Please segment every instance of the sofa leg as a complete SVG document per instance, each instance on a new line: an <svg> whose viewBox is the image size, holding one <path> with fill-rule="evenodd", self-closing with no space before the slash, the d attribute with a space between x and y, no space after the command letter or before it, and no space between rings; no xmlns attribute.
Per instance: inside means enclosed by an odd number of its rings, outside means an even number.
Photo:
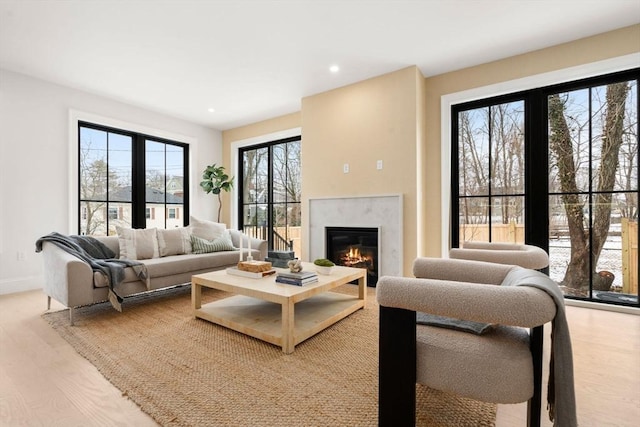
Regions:
<svg viewBox="0 0 640 427"><path fill-rule="evenodd" d="M74 326L74 309L75 308L71 307L69 309L69 314L70 326Z"/></svg>
<svg viewBox="0 0 640 427"><path fill-rule="evenodd" d="M47 311L49 311L51 306L51 297L49 296L47 296Z"/></svg>
<svg viewBox="0 0 640 427"><path fill-rule="evenodd" d="M415 426L416 392L416 312L402 309L380 306L379 333L379 412L378 426L383 427L387 426L398 427L404 426L409 427Z"/></svg>

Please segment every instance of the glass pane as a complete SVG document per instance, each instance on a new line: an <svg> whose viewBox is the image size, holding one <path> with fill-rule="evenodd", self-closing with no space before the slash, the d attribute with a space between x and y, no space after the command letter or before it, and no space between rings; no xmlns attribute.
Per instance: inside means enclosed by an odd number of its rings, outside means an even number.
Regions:
<svg viewBox="0 0 640 427"><path fill-rule="evenodd" d="M286 200L289 202L301 202L301 172L300 141L295 141L287 144L288 148L287 153L288 154L287 161L287 196Z"/></svg>
<svg viewBox="0 0 640 427"><path fill-rule="evenodd" d="M288 165L287 156L287 144L281 144L273 146L272 151L273 157L272 161L273 165L273 202L277 203L287 201L287 169Z"/></svg>
<svg viewBox="0 0 640 427"><path fill-rule="evenodd" d="M592 106L592 190L597 191L613 191L628 190L637 188L637 168L632 167L637 161L638 140L636 131L637 127L637 86L634 82L623 82L592 88L591 96Z"/></svg>
<svg viewBox="0 0 640 427"><path fill-rule="evenodd" d="M244 205L243 208L243 222L245 229L250 226L255 226L257 217L256 214L256 206L253 204L249 205Z"/></svg>
<svg viewBox="0 0 640 427"><path fill-rule="evenodd" d="M146 228L165 228L165 211L164 204L160 204L146 203L145 208Z"/></svg>
<svg viewBox="0 0 640 427"><path fill-rule="evenodd" d="M589 233L588 223L589 213L588 197L584 195L550 195L549 200L550 224L549 246L550 268L549 274L552 279L558 282L565 295L589 298L590 263L588 239Z"/></svg>
<svg viewBox="0 0 640 427"><path fill-rule="evenodd" d="M80 235L106 235L106 219L104 215L106 204L105 202L80 202Z"/></svg>
<svg viewBox="0 0 640 427"><path fill-rule="evenodd" d="M145 174L146 188L145 201L148 203L165 203L165 144L148 140L145 143Z"/></svg>
<svg viewBox="0 0 640 427"><path fill-rule="evenodd" d="M491 115L491 194L524 194L524 101L515 102L497 105L490 107Z"/></svg>
<svg viewBox="0 0 640 427"><path fill-rule="evenodd" d="M166 144L166 172L167 180L166 185L167 203L176 204L182 204L184 200L184 148L182 147L169 144Z"/></svg>
<svg viewBox="0 0 640 427"><path fill-rule="evenodd" d="M637 252L637 221L630 221L623 216L619 207L624 199L622 194L605 195L598 195L594 198L593 215L593 239L592 262L595 267L592 283L594 298L622 303L637 304L638 299Z"/></svg>
<svg viewBox="0 0 640 427"><path fill-rule="evenodd" d="M459 163L459 194L464 196L475 195L488 195L489 166L489 134L488 129L489 111L488 107L479 109L461 112L459 115L458 153Z"/></svg>
<svg viewBox="0 0 640 427"><path fill-rule="evenodd" d="M126 228L130 228L132 223L132 207L131 203L109 203L106 210L106 214L109 218L108 223L109 230L108 231L108 235L116 235L116 226L118 226Z"/></svg>
<svg viewBox="0 0 640 427"><path fill-rule="evenodd" d="M513 196L511 197L500 197L492 198L491 242L500 242L524 244L524 196Z"/></svg>
<svg viewBox="0 0 640 427"><path fill-rule="evenodd" d="M463 198L459 200L459 228L460 226L459 234L460 238L459 245L461 247L465 241L489 241L489 198Z"/></svg>
<svg viewBox="0 0 640 427"><path fill-rule="evenodd" d="M253 203L259 201L266 200L267 182L267 170L268 164L267 162L268 148L252 150L243 152L243 175L244 179L243 184L243 203Z"/></svg>
<svg viewBox="0 0 640 427"><path fill-rule="evenodd" d="M106 200L107 194L107 132L81 127L80 130L80 150L79 154L80 172L80 200Z"/></svg>
<svg viewBox="0 0 640 427"><path fill-rule="evenodd" d="M168 204L166 210L167 214L166 223L166 227L167 229L179 227L183 226L183 205L175 204Z"/></svg>
<svg viewBox="0 0 640 427"><path fill-rule="evenodd" d="M114 133L109 133L108 157L109 171L109 199L113 201L122 201L131 202L132 180L132 137Z"/></svg>
<svg viewBox="0 0 640 427"><path fill-rule="evenodd" d="M301 203L293 203L287 205L288 226L287 235L287 239L293 242L293 249L296 254L301 254Z"/></svg>
<svg viewBox="0 0 640 427"><path fill-rule="evenodd" d="M558 192L571 193L588 191L589 187L589 106L589 89L550 95L548 101L549 127L549 192Z"/></svg>

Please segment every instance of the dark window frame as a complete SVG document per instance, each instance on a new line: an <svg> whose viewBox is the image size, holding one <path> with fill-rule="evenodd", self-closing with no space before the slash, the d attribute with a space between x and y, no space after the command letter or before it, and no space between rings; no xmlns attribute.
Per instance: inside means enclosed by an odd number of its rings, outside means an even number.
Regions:
<svg viewBox="0 0 640 427"><path fill-rule="evenodd" d="M273 197L273 147L279 145L297 141L302 142L302 135L297 135L280 139L243 147L240 147L238 151L238 169L239 173L237 200L238 211L237 213L238 229L243 230L245 225L244 216L244 182L245 178L244 173L244 153L250 151L268 148L268 158L267 199L266 203L252 203L256 205L267 204L267 222L269 230L264 237L268 242L268 249L273 250L275 245L271 229L273 222L273 208L274 204L281 204L282 202L274 202ZM291 204L295 203L301 206L302 202L284 202L286 204Z"/></svg>
<svg viewBox="0 0 640 427"><path fill-rule="evenodd" d="M548 177L549 171L548 160L549 156L548 137L549 132L548 119L548 97L553 94L591 88L622 81L636 80L640 91L640 67L566 82L456 104L451 106L451 156L450 165L451 169L450 184L450 247L458 247L459 237L459 206L458 131L458 114L463 111L485 107L521 99L525 105L525 145L524 149L525 181L525 221L525 243L540 247L549 253L549 183L547 178L541 180L539 176ZM600 303L613 304L617 303L595 299L591 291L588 298L580 298L567 295L566 298L593 301ZM636 109L640 112L640 96L638 96ZM588 196L596 193L589 187ZM626 191L615 191L615 193L623 193ZM639 302L631 306L640 306ZM591 214L588 221L592 221ZM636 188L640 188L637 182Z"/></svg>
<svg viewBox="0 0 640 427"><path fill-rule="evenodd" d="M152 135L89 122L82 120L77 120L77 149L79 154L82 150L81 129L86 128L130 137L132 141L132 185L131 203L132 209L131 228L146 228L146 178L145 145L146 140L182 148L183 154L183 206L184 210L183 221L183 226L188 225L189 209L189 144ZM81 165L78 159L77 168L77 206L78 214L77 227L78 233L81 233L82 221L82 202L91 200L81 198ZM106 192L106 203L119 201L109 200L109 189L107 185ZM105 229L109 231L109 215L107 215ZM165 208L170 204L165 199ZM167 177L165 173L165 190ZM168 218L165 216L165 227Z"/></svg>

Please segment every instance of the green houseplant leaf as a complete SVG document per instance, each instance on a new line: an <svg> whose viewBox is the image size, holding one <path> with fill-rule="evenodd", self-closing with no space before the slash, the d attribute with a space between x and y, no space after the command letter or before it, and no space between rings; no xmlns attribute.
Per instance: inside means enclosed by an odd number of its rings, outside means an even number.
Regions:
<svg viewBox="0 0 640 427"><path fill-rule="evenodd" d="M229 178L229 176L225 173L225 169L223 166L219 166L214 163L213 165L207 166L203 172L200 185L207 194L212 193L217 195L219 204L217 221L220 222L220 217L222 206L221 195L221 191L228 192L233 188L233 183L234 177Z"/></svg>

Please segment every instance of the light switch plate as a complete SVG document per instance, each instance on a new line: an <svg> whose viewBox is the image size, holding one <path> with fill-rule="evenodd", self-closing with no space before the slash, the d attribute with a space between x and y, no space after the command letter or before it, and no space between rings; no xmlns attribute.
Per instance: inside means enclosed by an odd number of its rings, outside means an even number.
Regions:
<svg viewBox="0 0 640 427"><path fill-rule="evenodd" d="M381 160L377 160L376 166L377 170L382 170L383 168L383 161Z"/></svg>
<svg viewBox="0 0 640 427"><path fill-rule="evenodd" d="M349 173L349 164L347 163L346 162L343 166L343 172L345 173Z"/></svg>

